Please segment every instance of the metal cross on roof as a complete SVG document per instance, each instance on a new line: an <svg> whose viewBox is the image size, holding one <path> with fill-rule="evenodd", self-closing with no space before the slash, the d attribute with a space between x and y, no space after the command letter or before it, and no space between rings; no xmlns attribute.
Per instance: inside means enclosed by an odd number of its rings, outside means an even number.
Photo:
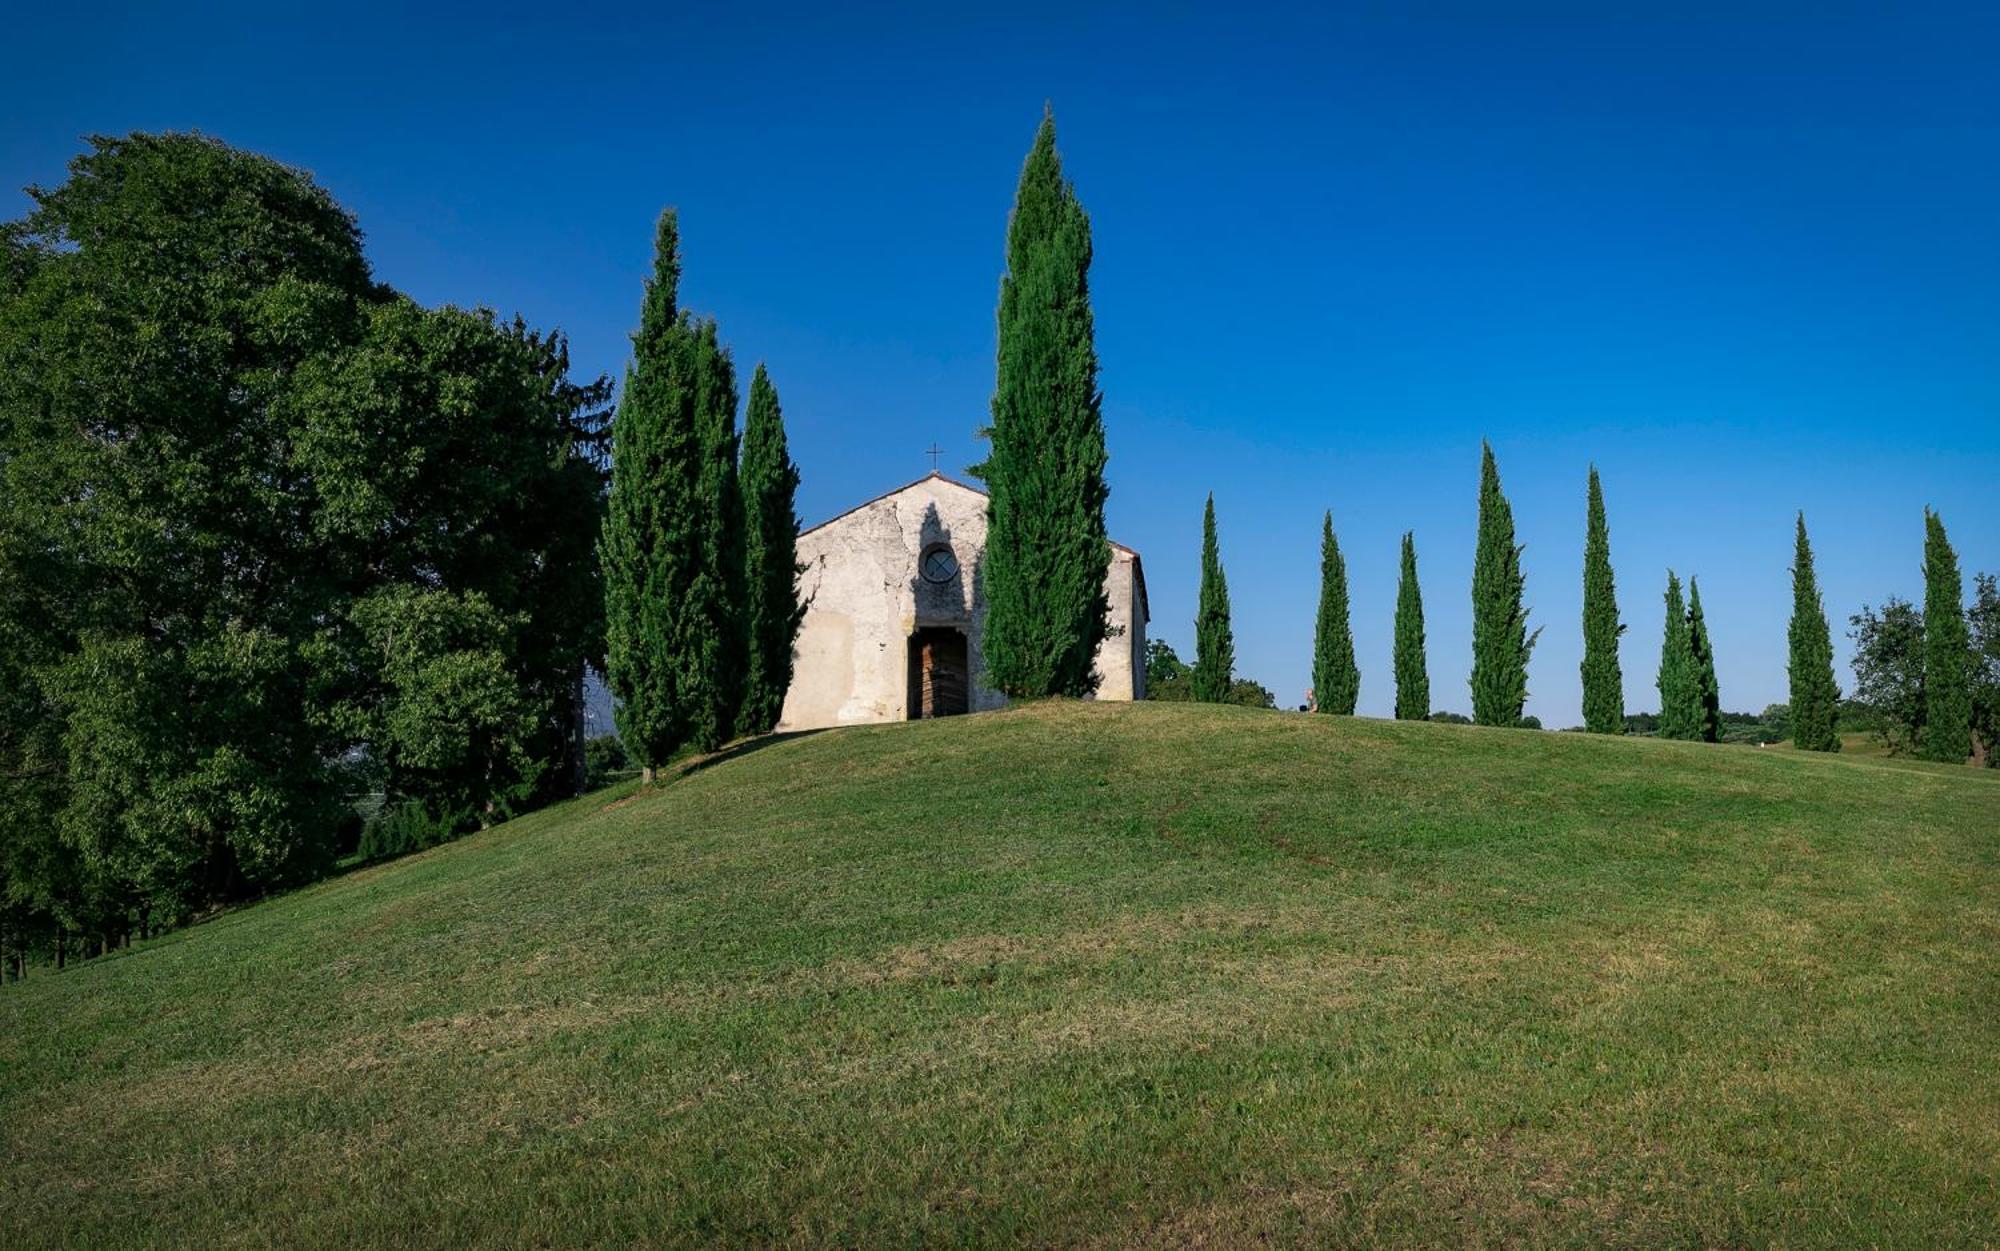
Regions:
<svg viewBox="0 0 2000 1251"><path fill-rule="evenodd" d="M926 454L930 456L932 460L932 471L934 474L938 472L938 467L939 459L943 453L943 449L934 442L932 446L926 450Z"/></svg>

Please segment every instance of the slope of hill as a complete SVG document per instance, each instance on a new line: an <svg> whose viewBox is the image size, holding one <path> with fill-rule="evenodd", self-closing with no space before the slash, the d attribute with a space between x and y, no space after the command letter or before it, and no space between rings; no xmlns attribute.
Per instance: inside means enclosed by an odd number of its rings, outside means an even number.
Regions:
<svg viewBox="0 0 2000 1251"><path fill-rule="evenodd" d="M762 742L649 793L604 793L397 863L372 868L0 994L0 1243L10 1246L1096 1243L1270 1243L1977 1244L1999 1233L2000 775L1741 749L1177 706L1066 705Z"/></svg>

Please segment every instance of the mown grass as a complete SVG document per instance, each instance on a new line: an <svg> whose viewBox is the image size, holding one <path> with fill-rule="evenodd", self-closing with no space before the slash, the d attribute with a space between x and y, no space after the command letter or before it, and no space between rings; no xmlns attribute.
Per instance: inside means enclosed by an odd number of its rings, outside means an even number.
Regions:
<svg viewBox="0 0 2000 1251"><path fill-rule="evenodd" d="M1178 706L1069 705L781 739L642 794L625 787L0 993L0 1245L399 1246L649 1244L1457 1245L1991 1245L2000 1235L2000 775L1775 752Z"/></svg>

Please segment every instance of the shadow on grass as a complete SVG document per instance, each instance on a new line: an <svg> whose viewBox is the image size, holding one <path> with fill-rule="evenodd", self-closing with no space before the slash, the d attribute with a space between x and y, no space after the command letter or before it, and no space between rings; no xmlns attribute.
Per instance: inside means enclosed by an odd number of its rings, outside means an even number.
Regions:
<svg viewBox="0 0 2000 1251"><path fill-rule="evenodd" d="M714 766L744 757L778 744L799 740L826 732L831 726L781 733L773 733L739 741L708 755L696 757L682 764L672 776L672 780L684 779Z"/></svg>

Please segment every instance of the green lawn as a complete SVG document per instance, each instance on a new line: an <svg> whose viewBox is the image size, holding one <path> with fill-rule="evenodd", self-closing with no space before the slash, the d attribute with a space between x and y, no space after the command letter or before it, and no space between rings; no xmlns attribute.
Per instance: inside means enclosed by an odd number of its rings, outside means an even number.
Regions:
<svg viewBox="0 0 2000 1251"><path fill-rule="evenodd" d="M1069 705L773 740L644 794L612 791L0 992L0 1246L467 1246L612 1244L1561 1245L1992 1246L2000 1231L2000 773L1751 749L1169 705Z"/></svg>

